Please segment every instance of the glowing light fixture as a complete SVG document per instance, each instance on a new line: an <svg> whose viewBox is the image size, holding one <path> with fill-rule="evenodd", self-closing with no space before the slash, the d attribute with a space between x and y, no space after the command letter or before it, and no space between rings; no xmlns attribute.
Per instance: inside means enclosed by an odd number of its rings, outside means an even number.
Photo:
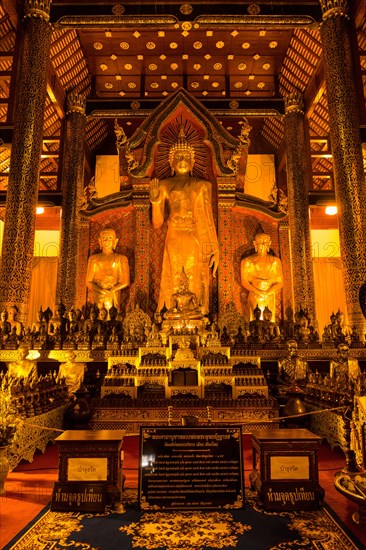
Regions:
<svg viewBox="0 0 366 550"><path fill-rule="evenodd" d="M328 205L327 207L326 205L325 212L326 214L332 216L336 214L337 214L338 210L336 205Z"/></svg>
<svg viewBox="0 0 366 550"><path fill-rule="evenodd" d="M36 209L36 214L39 215L43 214L44 212L44 207L37 206Z"/></svg>

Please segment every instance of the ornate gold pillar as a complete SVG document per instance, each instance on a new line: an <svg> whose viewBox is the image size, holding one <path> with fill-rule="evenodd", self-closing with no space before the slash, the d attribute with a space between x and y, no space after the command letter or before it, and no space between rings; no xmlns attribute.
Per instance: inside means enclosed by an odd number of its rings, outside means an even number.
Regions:
<svg viewBox="0 0 366 550"><path fill-rule="evenodd" d="M360 134L360 123L351 45L351 29L347 11L347 0L321 0L323 16L320 32L323 49L324 67L329 111L330 134L333 157L333 165L336 199L339 211L338 215L341 253L347 310L348 322L362 337L366 329L366 323L359 304L359 289L366 280L366 223L365 208L366 188Z"/></svg>
<svg viewBox="0 0 366 550"><path fill-rule="evenodd" d="M315 310L314 281L312 263L310 233L309 212L308 191L310 187L311 173L311 164L309 143L303 108L303 98L301 93L295 92L284 97L285 103L285 115L284 119L286 154L288 196L288 211L292 270L293 276L293 296L295 313L301 307L307 309L312 319L316 319Z"/></svg>
<svg viewBox="0 0 366 550"><path fill-rule="evenodd" d="M232 240L232 212L235 203L233 197L222 197L220 192L221 182L218 181L219 192L218 205L218 231L220 247L220 262L217 274L218 278L218 310L222 316L227 305L234 301L237 311L241 313L240 296L233 296L234 266L234 258Z"/></svg>
<svg viewBox="0 0 366 550"><path fill-rule="evenodd" d="M150 305L149 288L150 279L149 262L150 224L150 216L149 185L141 182L133 185L134 192L133 205L136 213L135 240L135 270L134 283L131 288L129 305L133 307L137 304L147 313ZM154 255L154 250L150 252Z"/></svg>
<svg viewBox="0 0 366 550"><path fill-rule="evenodd" d="M7 194L1 269L0 274L0 307L6 307L15 303L19 309L19 319L27 322L28 305L30 294L34 240L35 220L39 186L40 161L42 149L43 127L49 53L52 28L49 22L49 17L51 0L24 0L23 30L15 97L15 111L11 158Z"/></svg>
<svg viewBox="0 0 366 550"><path fill-rule="evenodd" d="M77 287L77 271L79 248L79 237L80 229L79 210L82 195L84 179L84 146L86 126L86 117L85 113L86 101L85 97L70 91L67 96L67 103L64 138L63 143L63 161L61 182L63 196L62 201L62 219L57 289L56 294L57 302L62 302L68 310L76 305Z"/></svg>

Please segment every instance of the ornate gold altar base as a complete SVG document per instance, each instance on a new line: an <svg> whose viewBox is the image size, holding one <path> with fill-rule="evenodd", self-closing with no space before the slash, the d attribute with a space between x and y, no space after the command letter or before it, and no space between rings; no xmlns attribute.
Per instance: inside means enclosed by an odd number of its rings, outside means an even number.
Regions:
<svg viewBox="0 0 366 550"><path fill-rule="evenodd" d="M149 406L136 408L132 406L126 407L94 407L91 423L91 429L95 430L102 429L122 429L131 434L139 433L140 427L152 425L157 426L177 426L182 425L182 420L186 417L195 417L199 425L233 425L242 427L243 433L250 433L256 429L279 429L278 406L271 408L249 407L237 401L227 405L205 406L198 404L194 405L190 403L185 406L176 406L172 405L167 407Z"/></svg>

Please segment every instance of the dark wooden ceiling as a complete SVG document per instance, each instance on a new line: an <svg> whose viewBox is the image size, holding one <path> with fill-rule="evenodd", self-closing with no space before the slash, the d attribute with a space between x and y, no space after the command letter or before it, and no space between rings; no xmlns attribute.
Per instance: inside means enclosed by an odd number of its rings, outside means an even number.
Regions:
<svg viewBox="0 0 366 550"><path fill-rule="evenodd" d="M53 0L51 7L51 21L54 27L50 56L44 127L44 144L41 164L40 189L43 199L52 201L60 192L58 178L59 149L64 115L66 90L74 89L87 95L87 112L88 116L86 148L87 177L93 174L96 153L115 151L114 119L118 118L127 135L131 135L145 117L167 96L182 87L190 92L215 114L228 131L238 137L244 115L252 127L250 153L269 152L276 154L277 179L281 185L285 185L285 158L283 140L283 95L296 89L303 92L311 139L313 178L313 193L332 191L332 156L329 143L328 109L322 62L322 51L318 28L322 13L318 1L275 2L264 0L259 4L244 1L228 2L193 1L189 3L127 0L123 2ZM12 95L17 65L16 56L21 5L13 0L0 0L0 133L3 143L0 147L0 190L6 190L10 155L11 132L14 108ZM359 65L360 112L363 118L366 87L366 2L356 0L350 7L356 28L355 51Z"/></svg>

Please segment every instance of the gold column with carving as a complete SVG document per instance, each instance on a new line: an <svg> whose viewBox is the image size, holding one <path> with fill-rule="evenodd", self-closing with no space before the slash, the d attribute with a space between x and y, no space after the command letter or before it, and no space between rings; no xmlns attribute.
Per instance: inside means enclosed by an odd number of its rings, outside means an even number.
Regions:
<svg viewBox="0 0 366 550"><path fill-rule="evenodd" d="M0 308L6 307L15 303L19 309L19 319L27 323L28 305L30 295L36 212L36 207L38 198L40 163L42 148L44 114L49 54L52 29L49 21L51 0L24 0L23 30L15 95L15 109L13 138L7 194L0 278Z"/></svg>
<svg viewBox="0 0 366 550"><path fill-rule="evenodd" d="M136 213L135 244L135 273L134 282L130 294L129 305L135 306L138 304L145 312L149 311L149 303L150 299L149 294L150 275L149 264L150 221L150 217L149 184L138 182L133 185L133 205Z"/></svg>
<svg viewBox="0 0 366 550"><path fill-rule="evenodd" d="M225 307L230 303L234 302L238 311L241 312L240 296L233 296L234 267L234 258L232 238L232 214L235 203L235 192L236 178L231 178L217 177L218 193L218 233L220 237L220 262L219 269L216 276L218 277L218 309L221 314L225 311Z"/></svg>
<svg viewBox="0 0 366 550"><path fill-rule="evenodd" d="M63 141L62 192L62 220L58 276L56 298L57 302L62 302L69 311L76 304L77 290L77 260L79 253L79 234L80 230L79 209L81 203L84 179L84 146L86 127L86 117L85 113L86 103L86 97L70 91L67 96L67 104L64 137Z"/></svg>
<svg viewBox="0 0 366 550"><path fill-rule="evenodd" d="M359 302L359 289L366 280L366 224L365 207L366 187L360 135L360 121L357 92L355 82L356 78L353 65L350 21L348 15L348 5L346 0L320 0L323 13L323 20L320 27L329 112L330 134L332 150L336 200L338 205L338 212L341 255L343 266L343 277L345 289L348 325L355 327L360 336L365 333L366 325Z"/></svg>
<svg viewBox="0 0 366 550"><path fill-rule="evenodd" d="M309 212L308 191L310 187L311 173L311 162L308 135L303 108L303 97L301 93L295 91L284 97L285 105L284 127L285 131L286 157L288 192L288 212L290 235L291 258L293 278L293 296L295 313L301 307L307 309L311 317L315 320L315 298L310 233Z"/></svg>

